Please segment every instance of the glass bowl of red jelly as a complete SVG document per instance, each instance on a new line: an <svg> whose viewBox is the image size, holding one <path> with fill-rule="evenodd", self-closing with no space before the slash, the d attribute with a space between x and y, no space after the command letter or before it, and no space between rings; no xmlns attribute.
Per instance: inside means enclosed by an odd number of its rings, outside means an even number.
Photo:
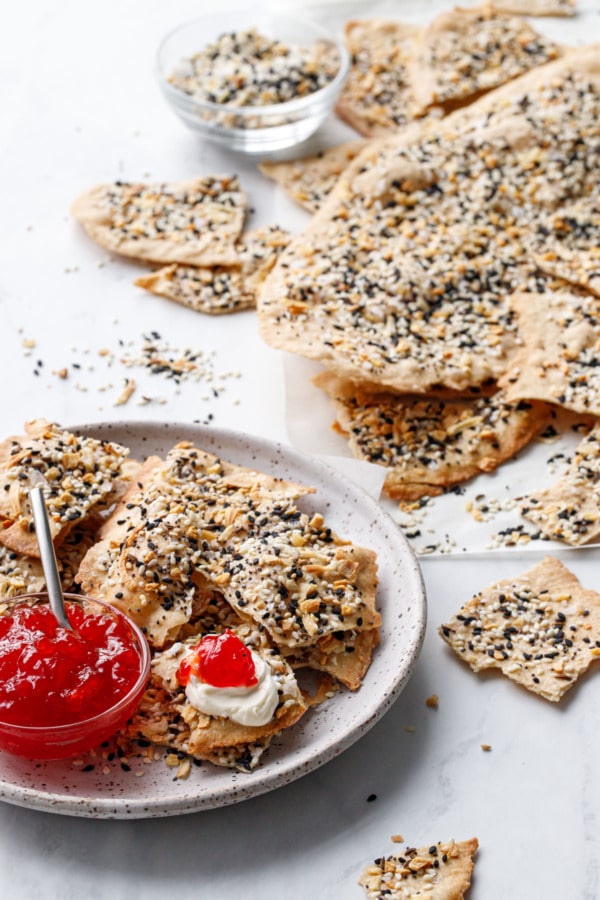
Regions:
<svg viewBox="0 0 600 900"><path fill-rule="evenodd" d="M2 604L0 618L0 749L16 755L33 759L54 759L65 758L92 748L114 735L135 712L147 683L150 667L150 651L143 633L125 614L106 603L79 595L65 594L65 604L72 630L59 626L51 610L47 594L22 595Z"/></svg>

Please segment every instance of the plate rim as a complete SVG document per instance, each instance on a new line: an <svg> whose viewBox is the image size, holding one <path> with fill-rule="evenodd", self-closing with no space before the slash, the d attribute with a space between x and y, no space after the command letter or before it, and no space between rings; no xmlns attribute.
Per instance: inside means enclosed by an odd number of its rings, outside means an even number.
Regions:
<svg viewBox="0 0 600 900"><path fill-rule="evenodd" d="M278 761L270 771L268 760L250 773L241 773L231 770L233 786L224 796L222 787L194 798L172 796L159 799L103 797L56 792L7 782L0 775L0 800L16 805L44 811L90 818L120 819L165 817L202 811L232 805L282 787L317 769L350 747L372 728L390 708L403 690L415 667L423 645L427 619L427 604L424 578L417 558L409 543L388 512L359 485L322 458L304 453L286 443L241 431L192 423L158 420L117 420L68 425L63 427L71 431L111 440L110 432L123 429L140 433L140 443L146 430L196 432L199 447L203 435L211 443L243 442L254 451L264 454L273 454L283 465L315 468L322 479L325 473L337 488L348 490L373 514L393 528L395 537L403 547L411 568L417 591L413 599L412 622L407 651L391 682L386 685L386 696L376 707L353 722L334 740L329 740L315 753L306 758ZM153 443L149 440L149 455ZM214 448L207 447L208 452L214 452Z"/></svg>

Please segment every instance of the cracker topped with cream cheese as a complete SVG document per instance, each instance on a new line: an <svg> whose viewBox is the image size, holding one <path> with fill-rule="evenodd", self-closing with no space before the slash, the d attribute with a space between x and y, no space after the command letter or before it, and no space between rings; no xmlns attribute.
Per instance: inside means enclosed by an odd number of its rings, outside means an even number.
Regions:
<svg viewBox="0 0 600 900"><path fill-rule="evenodd" d="M158 744L182 751L197 759L223 759L225 764L247 771L255 767L273 736L297 722L307 709L293 672L280 653L269 641L264 630L235 616L226 601L215 598L208 603L195 625L190 627L190 635L166 650L154 654L150 685L139 710L128 728L129 735L146 738ZM236 636L262 669L260 685L246 690L223 691L224 699L218 696L220 690L212 690L204 705L189 688L182 684L178 675L180 665L204 636L223 635L225 630ZM254 725L254 706L262 701L261 689L265 681L273 694L274 709L266 722L259 718ZM171 727L165 729L166 721Z"/></svg>

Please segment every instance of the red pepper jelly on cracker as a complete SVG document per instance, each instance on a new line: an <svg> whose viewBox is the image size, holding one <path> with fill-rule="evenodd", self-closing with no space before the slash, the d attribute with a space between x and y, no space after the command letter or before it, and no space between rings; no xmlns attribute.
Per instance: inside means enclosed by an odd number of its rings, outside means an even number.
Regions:
<svg viewBox="0 0 600 900"><path fill-rule="evenodd" d="M221 634L209 634L204 637L181 662L177 671L177 678L182 687L187 685L191 675L215 687L251 687L257 684L256 668L250 651L246 646L231 630L227 629Z"/></svg>

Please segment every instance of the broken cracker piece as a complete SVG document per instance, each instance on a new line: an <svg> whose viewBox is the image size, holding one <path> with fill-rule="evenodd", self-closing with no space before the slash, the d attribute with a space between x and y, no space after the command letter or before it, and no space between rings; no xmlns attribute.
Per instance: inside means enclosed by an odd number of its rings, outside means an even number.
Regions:
<svg viewBox="0 0 600 900"><path fill-rule="evenodd" d="M256 292L274 265L278 256L288 243L291 235L275 226L268 226L243 235L236 246L237 252L236 264L227 266L193 266L174 264L135 279L135 284L159 296L172 300L198 312L216 315L236 312L256 307Z"/></svg>
<svg viewBox="0 0 600 900"><path fill-rule="evenodd" d="M81 524L92 512L99 511L111 501L124 473L124 463L129 451L118 444L73 434L43 419L39 419L26 423L24 435L11 437L0 443L0 542L19 553L39 558L39 549L33 525L33 518L28 492L34 483L34 476L43 480L53 542L58 546L75 524Z"/></svg>
<svg viewBox="0 0 600 900"><path fill-rule="evenodd" d="M478 840L473 838L462 842L447 841L420 848L408 847L401 853L375 859L374 863L366 868L360 876L359 883L366 890L368 900L409 900L413 897L426 897L430 900L462 900L471 883L471 877L474 865L473 858L478 848Z"/></svg>
<svg viewBox="0 0 600 900"><path fill-rule="evenodd" d="M235 176L205 176L188 182L152 184L119 182L96 186L82 195L73 203L72 214L96 242L112 251L128 257L160 263L180 263L196 265L234 265L238 259L235 244L242 230L246 212L246 197Z"/></svg>
<svg viewBox="0 0 600 900"><path fill-rule="evenodd" d="M336 107L336 111L340 117L366 137L381 136L396 132L414 118L414 101L409 70L409 62L417 40L423 31L420 27L387 20L365 19L349 21L345 27L345 42L351 57L351 65L347 79Z"/></svg>
<svg viewBox="0 0 600 900"><path fill-rule="evenodd" d="M500 581L483 590L466 603L450 622L440 627L439 633L459 657L476 672L497 667L502 673L528 690L550 701L559 701L597 657L600 640L600 595L594 591L584 589L576 577L558 559L547 557L533 568L514 578Z"/></svg>
<svg viewBox="0 0 600 900"><path fill-rule="evenodd" d="M365 141L353 141L334 146L309 156L290 161L278 162L265 161L259 164L260 171L281 186L287 194L311 212L315 212L319 209L337 181L341 173L365 146Z"/></svg>
<svg viewBox="0 0 600 900"><path fill-rule="evenodd" d="M455 8L436 17L423 32L409 66L415 101L420 112L434 105L442 105L448 112L521 75L530 69L557 58L560 52L558 46L535 31L531 25L523 19L500 12L488 4L473 8Z"/></svg>
<svg viewBox="0 0 600 900"><path fill-rule="evenodd" d="M540 491L530 493L521 498L521 515L536 524L547 538L563 541L575 547L600 541L600 424L596 424L589 434L584 437L577 447L565 471L553 485Z"/></svg>
<svg viewBox="0 0 600 900"><path fill-rule="evenodd" d="M525 446L549 421L550 409L545 403L524 401L509 403L503 393L461 398L419 397L366 389L326 372L315 377L313 382L331 396L336 406L338 430L348 438L351 449L356 457L389 468L383 489L391 498L403 500L438 494L482 472L490 472Z"/></svg>
<svg viewBox="0 0 600 900"><path fill-rule="evenodd" d="M600 352L600 298L583 294L574 289L539 294L519 293L510 298L510 306L517 313L521 347L514 355L506 372L499 381L509 400L534 399L547 401L577 412L600 416L600 369L597 365Z"/></svg>

